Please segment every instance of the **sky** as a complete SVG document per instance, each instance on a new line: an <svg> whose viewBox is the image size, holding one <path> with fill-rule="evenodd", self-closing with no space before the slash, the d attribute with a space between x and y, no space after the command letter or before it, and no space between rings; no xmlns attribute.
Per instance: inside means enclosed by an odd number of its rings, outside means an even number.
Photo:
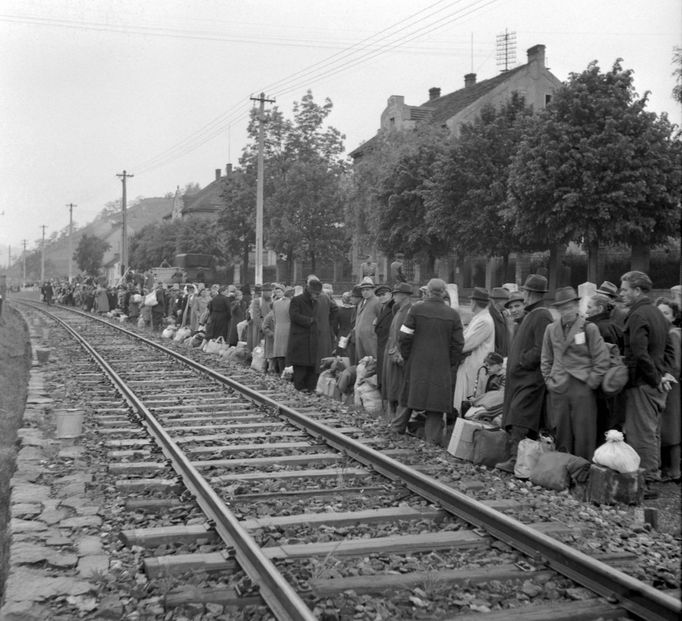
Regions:
<svg viewBox="0 0 682 621"><path fill-rule="evenodd" d="M69 203L73 203L73 221L84 226L108 203L121 198L120 173L125 170L135 176L127 180L127 198L162 196L191 182L206 186L229 161L236 164L246 140L246 125L253 98L263 91L287 116L309 88L318 103L329 97L335 106L327 121L344 134L347 153L375 134L388 97L403 94L407 104L418 105L427 100L429 87L441 87L443 95L463 87L465 73L476 72L478 81L497 75L496 37L506 32L516 34L516 65L526 63L526 50L537 43L546 45L546 64L561 81L596 60L605 72L618 57L633 72L637 92L650 91L649 110L668 113L673 123L682 124L681 107L673 101L673 47L682 44L682 1L673 0L407 0L1 0L0 15L0 266L6 265L10 254L19 257L23 238L30 249L37 248L44 224L46 237L69 226Z"/></svg>

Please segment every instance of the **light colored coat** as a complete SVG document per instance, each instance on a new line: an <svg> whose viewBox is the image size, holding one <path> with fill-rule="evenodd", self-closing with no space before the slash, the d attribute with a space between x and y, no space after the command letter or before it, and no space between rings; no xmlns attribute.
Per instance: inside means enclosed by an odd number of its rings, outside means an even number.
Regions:
<svg viewBox="0 0 682 621"><path fill-rule="evenodd" d="M463 354L469 353L462 361L458 369L454 395L453 407L461 412L462 401L474 393L476 380L478 372L481 367L486 356L495 349L495 328L493 319L487 307L474 315L469 324L464 331L464 341Z"/></svg>
<svg viewBox="0 0 682 621"><path fill-rule="evenodd" d="M273 304L274 328L274 340L272 353L272 357L286 357L291 323L289 314L289 310L291 299L286 296L277 300Z"/></svg>
<svg viewBox="0 0 682 621"><path fill-rule="evenodd" d="M377 336L374 328L381 309L381 302L375 295L367 299L364 299L358 304L354 330L355 336L356 355L359 360L366 356L372 356L376 361L377 355Z"/></svg>

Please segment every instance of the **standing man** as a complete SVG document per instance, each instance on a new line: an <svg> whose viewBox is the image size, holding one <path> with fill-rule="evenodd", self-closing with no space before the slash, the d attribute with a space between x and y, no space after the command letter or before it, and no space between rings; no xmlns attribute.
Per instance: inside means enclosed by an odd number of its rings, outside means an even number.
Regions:
<svg viewBox="0 0 682 621"><path fill-rule="evenodd" d="M322 283L316 279L311 279L306 285L302 293L292 298L289 309L289 314L291 323L287 354L287 364L293 366L293 384L298 391L314 392L316 387L319 364L318 351L318 338L317 315L318 301L322 291Z"/></svg>
<svg viewBox="0 0 682 621"><path fill-rule="evenodd" d="M479 371L483 365L487 355L494 351L495 337L495 325L488 309L489 301L489 295L487 290L476 287L471 296L473 317L464 331L463 359L457 371L457 377L455 387L453 407L458 413L462 415L462 402L472 396L476 388L476 382Z"/></svg>
<svg viewBox="0 0 682 621"><path fill-rule="evenodd" d="M506 318L509 332L509 340L510 348L519 326L523 318L525 313L524 294L521 292L514 292L510 294L510 298L505 302L504 306L508 314Z"/></svg>
<svg viewBox="0 0 682 621"><path fill-rule="evenodd" d="M393 290L393 316L389 331L385 352L383 367L383 375L381 385L382 398L387 402L390 430L398 434L404 434L412 412L402 398L404 380L404 361L399 348L399 338L400 330L406 319L411 306L412 287L407 283L397 283Z"/></svg>
<svg viewBox="0 0 682 621"><path fill-rule="evenodd" d="M377 265L370 255L365 255L365 259L361 265L361 275L363 279L368 278L372 279L373 283L376 278Z"/></svg>
<svg viewBox="0 0 682 621"><path fill-rule="evenodd" d="M508 355L510 336L510 332L505 313L504 305L510 298L510 292L503 287L494 287L490 296L491 302L488 307L489 312L494 324L495 334L494 338L495 342L494 351L504 358Z"/></svg>
<svg viewBox="0 0 682 621"><path fill-rule="evenodd" d="M640 467L644 470L645 482L660 481L660 436L659 421L666 402L667 393L671 387L670 363L674 358L672 343L668 336L668 327L662 314L652 303L648 295L652 287L652 282L646 273L631 270L622 276L620 292L624 303L630 310L625 323L624 338L625 362L629 370L629 381L624 392L625 402L625 419L624 430L627 442L636 450L641 459ZM658 494L648 489L646 497L653 498Z"/></svg>
<svg viewBox="0 0 682 621"><path fill-rule="evenodd" d="M557 449L591 460L597 445L597 389L610 365L609 354L599 330L596 325L579 316L579 297L571 286L557 289L553 305L561 316L546 328L544 336L541 359L541 370L548 392L548 409L549 426L556 439Z"/></svg>
<svg viewBox="0 0 682 621"><path fill-rule="evenodd" d="M511 345L507 363L506 386L504 400L502 425L509 433L510 457L506 462L498 463L495 467L506 472L513 473L516 462L516 455L519 442L526 437L536 438L542 421L546 388L540 368L543 339L546 328L553 320L551 313L544 305L544 295L547 290L547 278L537 274L529 274L523 287L525 307L525 315L520 324Z"/></svg>
<svg viewBox="0 0 682 621"><path fill-rule="evenodd" d="M425 441L441 445L443 426L443 414L452 411L452 385L456 370L459 363L464 342L462 325L458 312L445 303L446 283L440 279L431 279L427 285L427 297L422 303L412 306L399 332L399 341L400 353L406 362L404 390L406 394L405 402L409 409L425 411Z"/></svg>
<svg viewBox="0 0 682 621"><path fill-rule="evenodd" d="M157 300L157 304L151 308L152 329L155 331L163 331L163 320L166 315L167 305L163 282L159 281L155 283L154 292Z"/></svg>
<svg viewBox="0 0 682 621"><path fill-rule="evenodd" d="M402 282L407 282L407 278L405 276L403 272L403 263L404 255L401 251L395 254L395 259L390 265L390 276L393 286Z"/></svg>
<svg viewBox="0 0 682 621"><path fill-rule="evenodd" d="M374 328L377 340L377 363L376 368L377 386L381 391L383 372L383 367L385 360L385 351L391 324L393 317L393 307L394 303L393 298L392 289L386 285L381 284L376 288L375 293L381 304L379 315L377 317Z"/></svg>
<svg viewBox="0 0 682 621"><path fill-rule="evenodd" d="M366 356L371 356L377 359L377 338L374 329L375 325L375 321L379 315L381 307L381 303L375 294L375 286L373 280L366 276L359 285L362 297L357 308L354 330L354 337L356 356L357 362Z"/></svg>

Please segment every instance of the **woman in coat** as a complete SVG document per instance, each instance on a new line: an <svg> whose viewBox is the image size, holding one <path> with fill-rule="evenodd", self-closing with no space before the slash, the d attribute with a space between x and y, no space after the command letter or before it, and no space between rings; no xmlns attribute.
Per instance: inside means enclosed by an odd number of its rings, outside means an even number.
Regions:
<svg viewBox="0 0 682 621"><path fill-rule="evenodd" d="M216 295L208 302L209 320L206 330L206 339L222 337L227 342L229 336L229 332L231 316L230 302L224 294L225 287L221 287Z"/></svg>
<svg viewBox="0 0 682 621"><path fill-rule="evenodd" d="M495 324L488 309L489 295L486 290L476 287L471 297L473 316L469 324L464 331L464 345L462 353L465 356L458 369L455 387L453 406L458 413L462 414L462 403L474 393L479 370L482 366L487 355L495 349Z"/></svg>
<svg viewBox="0 0 682 621"><path fill-rule="evenodd" d="M273 349L273 366L276 373L281 375L285 367L285 360L287 352L291 322L289 315L289 311L293 289L288 290L289 295L276 299L273 303L274 334Z"/></svg>

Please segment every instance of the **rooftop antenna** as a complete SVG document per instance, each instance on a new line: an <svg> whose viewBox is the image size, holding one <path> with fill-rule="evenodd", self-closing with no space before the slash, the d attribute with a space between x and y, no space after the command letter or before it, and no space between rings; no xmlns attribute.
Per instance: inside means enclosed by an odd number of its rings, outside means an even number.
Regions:
<svg viewBox="0 0 682 621"><path fill-rule="evenodd" d="M516 32L509 32L505 28L505 32L496 36L496 61L498 67L502 67L501 72L507 72L516 62Z"/></svg>

